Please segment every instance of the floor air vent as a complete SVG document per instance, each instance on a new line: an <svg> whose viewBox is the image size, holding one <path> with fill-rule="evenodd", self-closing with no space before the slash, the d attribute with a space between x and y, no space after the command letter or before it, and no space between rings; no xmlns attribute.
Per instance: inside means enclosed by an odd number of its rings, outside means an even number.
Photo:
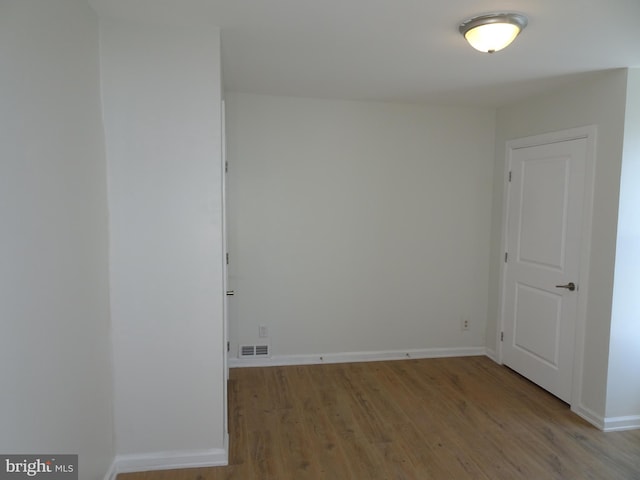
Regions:
<svg viewBox="0 0 640 480"><path fill-rule="evenodd" d="M269 345L240 345L240 358L261 357L269 357Z"/></svg>

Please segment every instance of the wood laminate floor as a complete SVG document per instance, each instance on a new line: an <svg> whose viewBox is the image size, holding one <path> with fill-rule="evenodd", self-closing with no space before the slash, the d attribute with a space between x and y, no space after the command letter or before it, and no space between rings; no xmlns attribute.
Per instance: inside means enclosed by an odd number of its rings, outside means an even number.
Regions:
<svg viewBox="0 0 640 480"><path fill-rule="evenodd" d="M466 357L365 363L231 369L229 390L230 466L118 475L118 480L178 480L325 479L508 480L640 480L640 430L603 433L571 412L567 405L505 367L499 366L486 357Z"/></svg>

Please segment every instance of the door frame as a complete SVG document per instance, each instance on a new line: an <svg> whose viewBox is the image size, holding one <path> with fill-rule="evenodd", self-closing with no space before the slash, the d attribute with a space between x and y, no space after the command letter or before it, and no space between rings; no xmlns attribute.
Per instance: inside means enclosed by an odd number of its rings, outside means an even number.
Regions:
<svg viewBox="0 0 640 480"><path fill-rule="evenodd" d="M510 189L509 174L511 167L512 151L519 149L579 139L586 139L587 145L585 172L585 184L583 200L583 222L581 232L581 244L579 277L577 282L579 286L575 330L575 342L573 360L573 372L570 404L573 412L580 408L581 399L588 295L594 189L595 184L596 146L597 128L594 124L581 127L573 128L510 140L506 142L505 151L504 178L501 244L501 259L507 250L508 240L508 224ZM503 364L503 344L501 337L505 324L506 276L508 263L501 260L498 320L498 328L496 332L497 358L499 364Z"/></svg>
<svg viewBox="0 0 640 480"><path fill-rule="evenodd" d="M227 154L226 131L226 106L224 98L221 101L220 119L221 121L221 164L220 166L221 178L220 186L221 190L221 211L222 245L221 258L222 262L223 328L223 360L224 380L223 391L224 399L223 422L227 453L228 457L229 436L228 413L229 408L228 401L228 392L229 370L228 358L229 326L229 302L227 292L229 287L228 283L228 266L227 261L228 257L227 206Z"/></svg>

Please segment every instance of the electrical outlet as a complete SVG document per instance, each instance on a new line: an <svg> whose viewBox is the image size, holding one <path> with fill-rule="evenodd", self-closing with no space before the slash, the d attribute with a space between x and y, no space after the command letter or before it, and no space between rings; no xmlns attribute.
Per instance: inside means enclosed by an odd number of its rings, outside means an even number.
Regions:
<svg viewBox="0 0 640 480"><path fill-rule="evenodd" d="M468 318L462 318L462 322L461 327L462 331L468 331L470 328L470 322Z"/></svg>
<svg viewBox="0 0 640 480"><path fill-rule="evenodd" d="M268 327L264 325L260 325L259 328L259 337L262 338L267 338L268 336Z"/></svg>

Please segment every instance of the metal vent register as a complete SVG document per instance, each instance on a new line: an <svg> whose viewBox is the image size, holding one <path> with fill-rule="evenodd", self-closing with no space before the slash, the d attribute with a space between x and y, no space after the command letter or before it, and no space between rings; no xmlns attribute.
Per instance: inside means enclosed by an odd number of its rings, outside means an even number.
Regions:
<svg viewBox="0 0 640 480"><path fill-rule="evenodd" d="M269 345L241 345L239 350L240 358L257 357L269 357Z"/></svg>

